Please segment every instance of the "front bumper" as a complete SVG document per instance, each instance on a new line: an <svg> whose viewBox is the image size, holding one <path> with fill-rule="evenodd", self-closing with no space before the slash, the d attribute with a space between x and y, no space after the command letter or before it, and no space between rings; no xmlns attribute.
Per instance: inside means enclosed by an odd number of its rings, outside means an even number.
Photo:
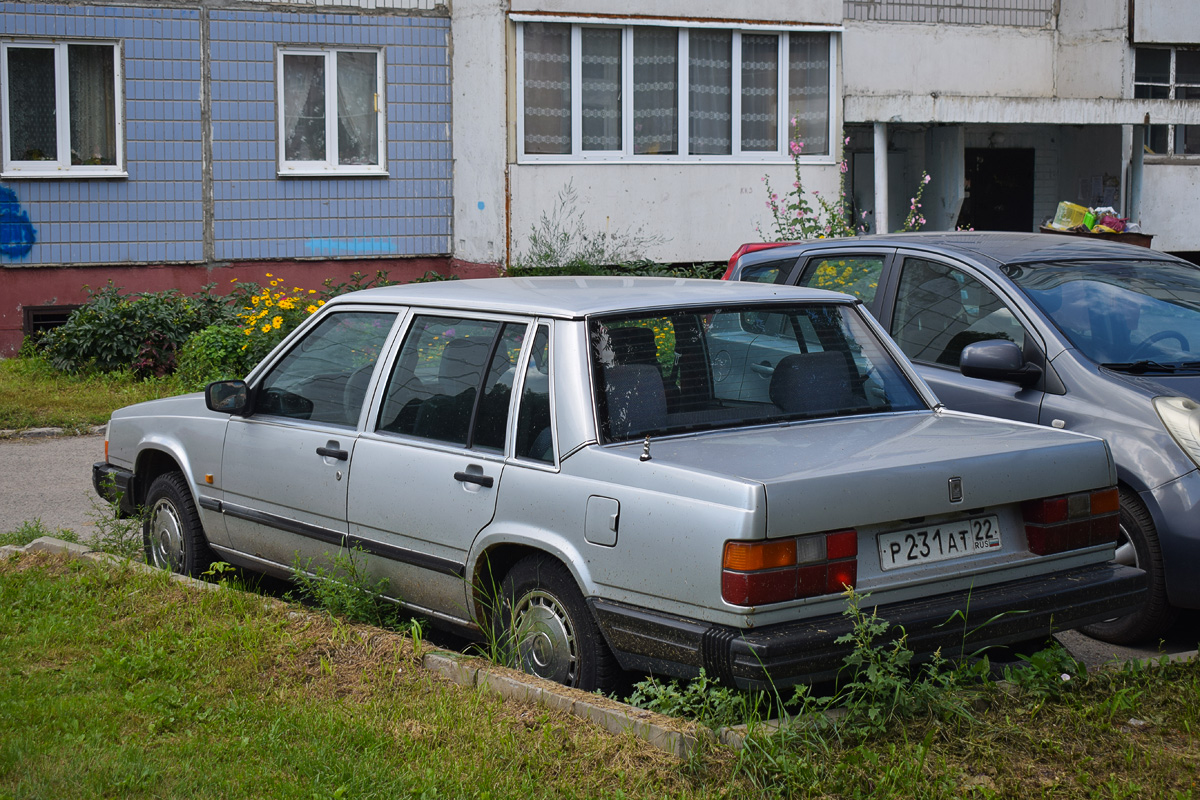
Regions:
<svg viewBox="0 0 1200 800"><path fill-rule="evenodd" d="M134 498L134 475L132 471L104 462L95 462L92 467L92 482L94 490L105 501L111 503L116 502L120 513L122 517L130 516L136 511L136 504Z"/></svg>
<svg viewBox="0 0 1200 800"><path fill-rule="evenodd" d="M666 615L645 609L593 598L590 603L602 630L623 667L682 677L697 677L701 669L731 686L762 689L835 678L850 647L835 641L852 630L852 620L840 614L745 630ZM1138 569L1107 563L1029 579L882 606L875 610L879 617L892 625L887 638L895 639L903 628L908 646L919 659L938 650L950 657L1019 642L1132 612L1146 592L1146 574Z"/></svg>

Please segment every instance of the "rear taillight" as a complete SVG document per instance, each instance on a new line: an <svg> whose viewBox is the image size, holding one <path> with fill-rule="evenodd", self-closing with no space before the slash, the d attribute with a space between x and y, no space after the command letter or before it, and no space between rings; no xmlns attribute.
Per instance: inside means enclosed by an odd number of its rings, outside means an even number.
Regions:
<svg viewBox="0 0 1200 800"><path fill-rule="evenodd" d="M857 574L857 532L853 530L841 530L780 540L760 541L731 541L726 543L723 557L722 596L726 602L741 606L754 606L841 592L855 585Z"/></svg>
<svg viewBox="0 0 1200 800"><path fill-rule="evenodd" d="M1119 491L1115 487L1106 489L1023 502L1022 508L1029 550L1037 555L1046 555L1093 546L1116 543L1119 531Z"/></svg>

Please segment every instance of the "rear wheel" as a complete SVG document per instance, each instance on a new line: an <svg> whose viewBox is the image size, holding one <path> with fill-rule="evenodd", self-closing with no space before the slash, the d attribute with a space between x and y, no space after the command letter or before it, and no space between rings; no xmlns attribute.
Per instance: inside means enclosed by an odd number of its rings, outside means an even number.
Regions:
<svg viewBox="0 0 1200 800"><path fill-rule="evenodd" d="M1131 644L1156 638L1166 632L1176 618L1177 611L1168 603L1161 550L1152 517L1132 491L1120 489L1120 529L1115 557L1117 563L1142 569L1148 574L1148 590L1146 599L1138 610L1128 615L1097 623L1081 628L1084 633L1100 640L1116 644Z"/></svg>
<svg viewBox="0 0 1200 800"><path fill-rule="evenodd" d="M587 691L611 691L619 687L624 677L570 573L560 562L546 555L533 555L518 561L505 577L501 589L501 612L495 621L497 636L511 655L514 665L528 673Z"/></svg>
<svg viewBox="0 0 1200 800"><path fill-rule="evenodd" d="M214 562L215 556L208 545L184 475L179 472L170 472L160 476L152 482L146 497L147 516L143 526L143 538L147 562L151 565L196 578Z"/></svg>

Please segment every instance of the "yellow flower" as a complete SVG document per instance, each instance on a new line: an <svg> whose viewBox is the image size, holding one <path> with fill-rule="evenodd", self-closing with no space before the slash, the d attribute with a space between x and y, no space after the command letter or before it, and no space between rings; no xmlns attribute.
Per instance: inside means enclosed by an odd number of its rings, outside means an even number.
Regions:
<svg viewBox="0 0 1200 800"><path fill-rule="evenodd" d="M269 324L265 324L262 326L262 330L264 333L269 332L273 329L271 327Z"/></svg>
<svg viewBox="0 0 1200 800"><path fill-rule="evenodd" d="M259 298L258 296L255 296L251 297L251 303L256 306L257 306L259 302Z"/></svg>
<svg viewBox="0 0 1200 800"><path fill-rule="evenodd" d="M266 273L266 277L270 278L274 276L270 273Z"/></svg>
<svg viewBox="0 0 1200 800"><path fill-rule="evenodd" d="M291 298L286 298L279 301L278 306L281 309L286 310L291 310L294 306L294 302Z"/></svg>
<svg viewBox="0 0 1200 800"><path fill-rule="evenodd" d="M306 307L306 311L310 314L315 313L319 308L315 305L310 304Z"/></svg>
<svg viewBox="0 0 1200 800"><path fill-rule="evenodd" d="M317 291L313 289L309 289L308 292L308 294L316 294L317 292Z"/></svg>
<svg viewBox="0 0 1200 800"><path fill-rule="evenodd" d="M282 324L283 320L281 316L275 316L271 322L271 326L275 329L279 329Z"/></svg>

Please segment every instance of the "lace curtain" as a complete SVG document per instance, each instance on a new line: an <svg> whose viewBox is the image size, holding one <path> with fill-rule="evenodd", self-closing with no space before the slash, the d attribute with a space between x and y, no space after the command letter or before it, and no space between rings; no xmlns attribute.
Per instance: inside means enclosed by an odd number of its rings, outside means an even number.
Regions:
<svg viewBox="0 0 1200 800"><path fill-rule="evenodd" d="M795 139L804 143L804 154L825 154L829 152L829 99L830 42L828 33L791 33L790 38L789 92L789 115L795 119L795 125L789 134Z"/></svg>
<svg viewBox="0 0 1200 800"><path fill-rule="evenodd" d="M732 31L695 29L689 33L689 152L693 154L731 154L732 136Z"/></svg>
<svg viewBox="0 0 1200 800"><path fill-rule="evenodd" d="M376 110L377 68L377 54L370 52L338 52L337 57L338 132L338 163L344 165L370 165L379 164L379 137L378 114Z"/></svg>
<svg viewBox="0 0 1200 800"><path fill-rule="evenodd" d="M557 23L525 23L524 28L524 145L526 154L570 154L571 147L570 25Z"/></svg>
<svg viewBox="0 0 1200 800"><path fill-rule="evenodd" d="M583 28L581 32L582 110L582 150L613 151L622 149L621 127L622 77L621 71L622 33L620 29Z"/></svg>
<svg viewBox="0 0 1200 800"><path fill-rule="evenodd" d="M778 147L778 88L779 40L777 36L744 33L741 37L742 80L741 97L741 147L743 151L776 151Z"/></svg>
<svg viewBox="0 0 1200 800"><path fill-rule="evenodd" d="M676 29L656 27L637 27L633 33L633 144L635 154L665 155L678 153L678 33Z"/></svg>
<svg viewBox="0 0 1200 800"><path fill-rule="evenodd" d="M284 141L285 161L326 161L326 150L325 57L318 55L284 55Z"/></svg>

